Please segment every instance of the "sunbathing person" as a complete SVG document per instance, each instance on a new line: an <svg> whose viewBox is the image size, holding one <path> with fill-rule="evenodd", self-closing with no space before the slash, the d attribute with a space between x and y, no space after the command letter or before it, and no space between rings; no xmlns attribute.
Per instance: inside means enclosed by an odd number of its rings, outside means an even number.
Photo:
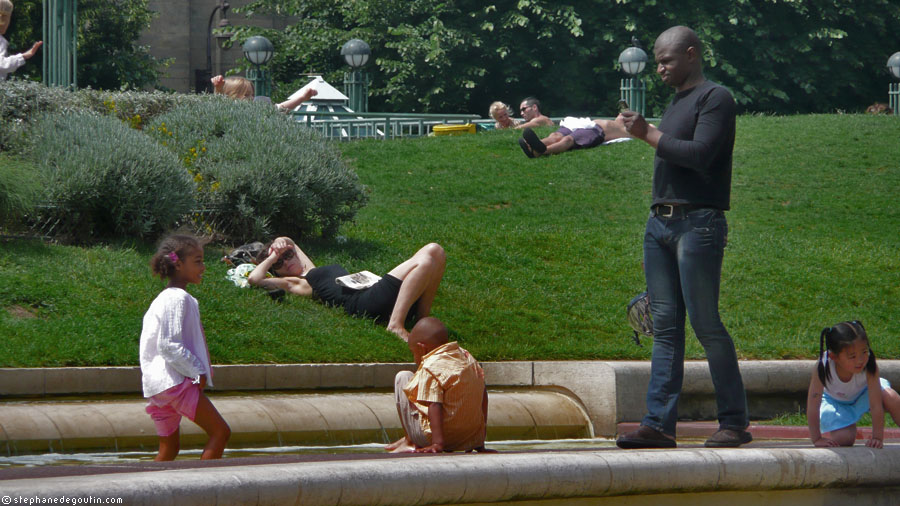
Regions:
<svg viewBox="0 0 900 506"><path fill-rule="evenodd" d="M573 149L591 148L608 141L629 136L625 129L623 116L619 115L613 120L567 117L560 122L560 129L541 140L531 128L524 129L523 136L518 142L526 156L532 158L546 154L557 154Z"/></svg>
<svg viewBox="0 0 900 506"><path fill-rule="evenodd" d="M528 97L520 103L520 112L524 120L514 127L519 129L526 128L531 128L543 126L553 126L554 124L550 118L542 113L540 109L541 103L536 97Z"/></svg>
<svg viewBox="0 0 900 506"><path fill-rule="evenodd" d="M404 325L410 320L416 320L429 316L445 268L446 256L442 247L435 243L426 244L411 257L394 268L375 284L365 289L356 290L338 285L335 280L350 273L339 265L316 267L306 254L289 237L278 237L260 254L257 267L249 274L249 284L270 289L279 287L289 293L302 296L314 296L325 304L344 308L347 313L354 316L368 317L387 324L387 329L407 342L409 335ZM278 277L266 278L266 272L271 272Z"/></svg>
<svg viewBox="0 0 900 506"><path fill-rule="evenodd" d="M225 77L218 75L211 78L211 81L215 94L223 94L231 98L239 100L253 100L259 97L255 97L255 90L253 82L246 78L238 76L233 76ZM289 98L283 102L276 104L277 108L282 111L287 111L292 110L302 103L307 101L319 93L314 87L310 87L305 92L294 98ZM265 97L268 102L269 97Z"/></svg>
<svg viewBox="0 0 900 506"><path fill-rule="evenodd" d="M509 106L503 102L495 101L489 106L489 115L495 122L494 129L499 129L512 128L516 127L519 121L511 117Z"/></svg>

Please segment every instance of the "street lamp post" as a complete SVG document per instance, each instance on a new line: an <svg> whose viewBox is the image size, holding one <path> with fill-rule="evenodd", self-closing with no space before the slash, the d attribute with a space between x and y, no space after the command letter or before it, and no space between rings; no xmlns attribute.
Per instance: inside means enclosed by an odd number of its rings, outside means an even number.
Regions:
<svg viewBox="0 0 900 506"><path fill-rule="evenodd" d="M900 83L890 83L889 88L889 103L895 117L900 114ZM900 80L900 51L896 52L888 59L887 66L892 75L895 79Z"/></svg>
<svg viewBox="0 0 900 506"><path fill-rule="evenodd" d="M368 112L368 95L369 75L360 69L367 63L371 54L371 49L367 43L359 39L352 39L342 46L340 54L343 56L347 64L351 67L351 72L345 73L344 82L344 89L345 93L350 99L350 108L356 112Z"/></svg>
<svg viewBox="0 0 900 506"><path fill-rule="evenodd" d="M646 100L645 96L646 88L645 84L638 76L644 69L648 60L646 52L640 48L637 39L632 37L632 46L624 50L620 55L618 60L621 68L629 77L621 80L620 85L620 97L628 103L630 109L639 113L645 116Z"/></svg>
<svg viewBox="0 0 900 506"><path fill-rule="evenodd" d="M270 97L271 93L271 88L269 80L268 72L260 67L269 62L274 53L274 47L268 39L262 36L252 36L245 41L242 48L245 58L253 64L256 68L248 70L247 77L253 82L256 96L261 96Z"/></svg>
<svg viewBox="0 0 900 506"><path fill-rule="evenodd" d="M206 68L196 70L195 81L195 88L198 93L212 91L210 80L215 69L215 74L220 74L219 65L219 46L218 41L230 38L234 34L230 33L221 33L213 34L213 23L216 13L220 13L220 18L217 24L217 28L222 29L231 25L227 17L227 12L231 6L226 0L218 0L218 4L213 9L209 17L206 35ZM214 36L217 40L216 49L217 55L215 68L214 70L212 59L212 40Z"/></svg>

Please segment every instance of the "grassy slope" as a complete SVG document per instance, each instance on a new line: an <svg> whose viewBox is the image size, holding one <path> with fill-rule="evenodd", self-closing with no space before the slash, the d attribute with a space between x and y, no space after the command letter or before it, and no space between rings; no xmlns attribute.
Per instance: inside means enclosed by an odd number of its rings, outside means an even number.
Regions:
<svg viewBox="0 0 900 506"><path fill-rule="evenodd" d="M634 347L624 315L625 303L642 288L641 239L648 206L653 153L644 143L632 142L528 161L516 145L517 132L493 132L474 136L347 143L341 148L372 193L369 206L342 233L346 241L301 241L318 265L339 261L351 270L387 271L429 240L441 243L448 252L448 268L433 312L451 326L454 337L482 360L649 358L649 347ZM739 118L728 245L723 276L721 312L743 358L814 357L820 328L843 319L862 319L871 333L874 348L881 357L900 357L900 316L895 302L900 296L898 259L900 212L892 197L899 183L900 123L895 117L831 116ZM150 279L146 263L151 251L145 246L80 249L12 240L0 249L0 321L0 366L135 364L141 316L162 283ZM408 360L405 345L368 321L354 319L308 300L292 299L277 305L259 291L241 291L222 279L224 268L217 262L223 247L208 247L206 282L191 290L199 300L212 354L218 363L368 361ZM39 317L24 318L8 311L18 304ZM703 350L691 338L687 355L701 359Z"/></svg>

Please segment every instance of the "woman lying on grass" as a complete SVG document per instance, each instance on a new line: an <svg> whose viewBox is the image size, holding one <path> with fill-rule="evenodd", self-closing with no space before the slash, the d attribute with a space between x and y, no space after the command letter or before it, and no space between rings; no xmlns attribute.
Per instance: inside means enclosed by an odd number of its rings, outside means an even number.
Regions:
<svg viewBox="0 0 900 506"><path fill-rule="evenodd" d="M444 272L446 256L442 247L435 243L426 244L410 258L397 266L372 286L359 290L343 287L335 282L336 278L350 274L342 267L336 264L317 268L304 252L289 237L278 237L259 255L257 267L250 273L248 280L250 284L266 288L281 288L287 292L302 296L313 296L328 305L343 307L348 314L355 316L368 317L387 324L387 329L407 342L409 334L404 326L407 321L428 316ZM277 277L267 279L266 272L273 272Z"/></svg>

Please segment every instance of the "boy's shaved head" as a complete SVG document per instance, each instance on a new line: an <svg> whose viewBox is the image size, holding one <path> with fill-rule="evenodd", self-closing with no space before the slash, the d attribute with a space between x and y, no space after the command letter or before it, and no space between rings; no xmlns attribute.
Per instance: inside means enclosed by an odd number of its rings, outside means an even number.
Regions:
<svg viewBox="0 0 900 506"><path fill-rule="evenodd" d="M438 319L434 317L426 317L417 322L410 333L409 342L411 346L418 343L422 343L430 350L447 343L449 339L449 334L445 325Z"/></svg>

